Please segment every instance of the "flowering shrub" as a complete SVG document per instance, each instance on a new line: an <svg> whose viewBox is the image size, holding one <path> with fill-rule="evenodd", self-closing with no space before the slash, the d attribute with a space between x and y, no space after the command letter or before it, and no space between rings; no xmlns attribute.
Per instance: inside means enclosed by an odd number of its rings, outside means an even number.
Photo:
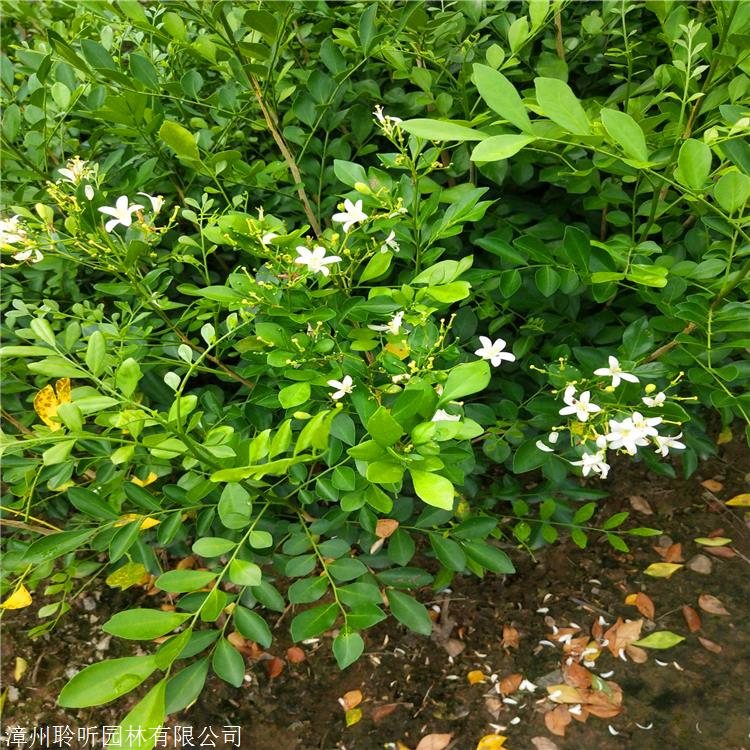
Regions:
<svg viewBox="0 0 750 750"><path fill-rule="evenodd" d="M46 594L32 637L49 631L87 586L142 587L168 605L117 612L103 630L126 639L158 642L148 654L95 663L73 677L59 697L73 709L115 700L161 670L163 676L123 722L156 724L195 701L210 671L238 687L246 674L237 636L271 648L268 613L294 606L290 635L299 642L333 631L332 651L343 669L364 653L366 630L390 615L419 634L433 628L417 590L446 588L457 575L514 574L511 552L554 542L564 530L583 548L592 532L627 551L626 536L659 533L627 526L625 512L591 522L617 455L674 476L673 452L688 475L715 446L705 427L706 406L718 410L726 440L734 418L747 418L749 396L735 387L746 375L746 316L748 159L744 99L750 80L727 64L737 50L740 10L697 21L695 8L565 8L566 39L552 19L561 7L541 1L487 15L477 6L441 10L430 5L260 9L229 3L144 4L123 1L103 10L11 4L18 24L44 25L48 37L23 39L6 27L4 143L7 175L0 238L4 268L4 525L3 609L22 608ZM628 84L620 83L608 35L623 35ZM652 31L635 55L639 27ZM572 93L579 75L586 99Z"/></svg>

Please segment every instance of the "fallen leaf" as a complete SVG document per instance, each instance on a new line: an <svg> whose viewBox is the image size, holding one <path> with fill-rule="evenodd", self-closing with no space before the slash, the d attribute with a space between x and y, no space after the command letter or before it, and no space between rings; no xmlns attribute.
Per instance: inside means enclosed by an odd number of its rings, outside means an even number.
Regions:
<svg viewBox="0 0 750 750"><path fill-rule="evenodd" d="M499 734L494 733L483 736L479 741L475 750L498 750L503 747L507 737Z"/></svg>
<svg viewBox="0 0 750 750"><path fill-rule="evenodd" d="M709 558L702 554L698 554L692 558L687 564L688 569L703 575L709 575L712 571L712 564Z"/></svg>
<svg viewBox="0 0 750 750"><path fill-rule="evenodd" d="M639 637L643 624L643 620L637 620L625 622L619 617L614 625L607 630L604 635L608 642L608 647L613 656L618 657L621 650L634 643Z"/></svg>
<svg viewBox="0 0 750 750"><path fill-rule="evenodd" d="M706 638L698 636L698 639L700 643L705 649L714 653L721 653L722 649L722 646Z"/></svg>
<svg viewBox="0 0 750 750"><path fill-rule="evenodd" d="M701 629L701 619L698 612L693 608L685 604L682 608L683 616L689 628L690 632L695 632Z"/></svg>
<svg viewBox="0 0 750 750"><path fill-rule="evenodd" d="M501 679L499 684L500 690L504 695L509 695L517 691L523 679L522 675L517 673L508 675Z"/></svg>
<svg viewBox="0 0 750 750"><path fill-rule="evenodd" d="M273 657L266 662L266 670L269 678L274 679L280 675L283 672L285 665L284 661L277 657Z"/></svg>
<svg viewBox="0 0 750 750"><path fill-rule="evenodd" d="M733 434L731 429L729 426L725 426L720 432L717 436L716 441L716 445L722 445L731 442L733 438Z"/></svg>
<svg viewBox="0 0 750 750"><path fill-rule="evenodd" d="M655 607L653 601L644 592L638 592L627 597L626 596L625 603L631 605L636 606L639 612L645 617L653 620L655 612Z"/></svg>
<svg viewBox="0 0 750 750"><path fill-rule="evenodd" d="M583 703L585 693L580 691L575 687L565 684L558 684L556 685L551 685L547 687L548 694L548 698L555 703L568 704L572 704Z"/></svg>
<svg viewBox="0 0 750 750"><path fill-rule="evenodd" d="M730 616L730 613L726 609L718 598L712 595L706 594L700 594L698 601L699 607L708 613L725 616Z"/></svg>
<svg viewBox="0 0 750 750"><path fill-rule="evenodd" d="M646 652L642 649L636 646L631 644L624 649L627 655L633 662L638 663L644 663L648 660L648 656Z"/></svg>
<svg viewBox="0 0 750 750"><path fill-rule="evenodd" d="M647 500L641 496L637 495L629 496L629 500L632 508L646 515L652 515L653 511Z"/></svg>
<svg viewBox="0 0 750 750"><path fill-rule="evenodd" d="M683 562L682 550L682 546L679 542L665 546L660 546L654 547L654 550L662 557L665 562L674 563Z"/></svg>
<svg viewBox="0 0 750 750"><path fill-rule="evenodd" d="M15 657L14 680L17 684L21 680L28 667L28 662L21 657Z"/></svg>
<svg viewBox="0 0 750 750"><path fill-rule="evenodd" d="M363 699L363 693L359 690L353 690L347 692L341 697L340 702L345 711L347 711L359 705Z"/></svg>
<svg viewBox="0 0 750 750"><path fill-rule="evenodd" d="M391 714L398 708L398 704L394 703L387 704L374 708L371 715L373 722L378 723Z"/></svg>
<svg viewBox="0 0 750 750"><path fill-rule="evenodd" d="M32 602L32 598L27 588L22 583L0 606L3 609L21 609L29 606Z"/></svg>
<svg viewBox="0 0 750 750"><path fill-rule="evenodd" d="M750 507L750 493L742 493L735 496L729 500L724 503L728 506L737 507Z"/></svg>
<svg viewBox="0 0 750 750"><path fill-rule="evenodd" d="M571 723L572 719L567 706L561 705L544 714L544 718L545 724L550 732L558 736L564 737L567 726Z"/></svg>
<svg viewBox="0 0 750 750"><path fill-rule="evenodd" d="M468 673L467 678L469 683L473 685L479 683L483 682L486 678L483 672L479 670L473 670Z"/></svg>
<svg viewBox="0 0 750 750"><path fill-rule="evenodd" d="M653 577L662 578L669 578L678 570L684 566L680 564L664 562L662 563L653 563L647 567L644 571L645 574Z"/></svg>
<svg viewBox="0 0 750 750"><path fill-rule="evenodd" d="M396 746L396 750L410 750L410 748L400 741L397 741Z"/></svg>
<svg viewBox="0 0 750 750"><path fill-rule="evenodd" d="M538 737L534 737L530 740L534 746L535 750L559 750L558 746L551 740L545 737L539 736Z"/></svg>
<svg viewBox="0 0 750 750"><path fill-rule="evenodd" d="M424 736L418 744L416 750L443 750L451 742L453 735L451 734L443 734L436 733Z"/></svg>
<svg viewBox="0 0 750 750"><path fill-rule="evenodd" d="M576 688L590 688L592 681L592 674L589 670L577 663L573 662L562 670L566 684L570 685Z"/></svg>
<svg viewBox="0 0 750 750"><path fill-rule="evenodd" d="M660 649L667 649L676 645L686 639L670 631L658 631L650 634L634 643L633 645L645 648Z"/></svg>
<svg viewBox="0 0 750 750"><path fill-rule="evenodd" d="M361 720L362 716L362 710L358 708L353 708L346 711L345 716L345 721L347 728L357 723Z"/></svg>
<svg viewBox="0 0 750 750"><path fill-rule="evenodd" d="M714 547L706 548L707 553L717 557L726 558L732 558L736 556L736 553L734 549L730 547L722 546L724 547Z"/></svg>
<svg viewBox="0 0 750 750"><path fill-rule="evenodd" d="M375 533L378 538L384 539L389 537L399 528L399 522L394 519L383 518L377 521Z"/></svg>
<svg viewBox="0 0 750 750"><path fill-rule="evenodd" d="M227 637L227 639L236 650L244 654L249 653L249 649L247 648L248 642L239 632L233 630Z"/></svg>
<svg viewBox="0 0 750 750"><path fill-rule="evenodd" d="M485 699L485 706L488 712L492 715L494 719L497 719L504 705L500 699L494 696L490 696Z"/></svg>
<svg viewBox="0 0 750 750"><path fill-rule="evenodd" d="M519 646L520 635L518 630L514 627L508 624L503 624L503 632L501 644L504 648L518 648Z"/></svg>
<svg viewBox="0 0 750 750"><path fill-rule="evenodd" d="M723 489L723 484L713 479L709 479L700 483L703 487L711 492L717 492Z"/></svg>
<svg viewBox="0 0 750 750"><path fill-rule="evenodd" d="M464 651L466 646L465 643L455 638L450 638L440 643L448 654L448 655L454 657L459 655Z"/></svg>
<svg viewBox="0 0 750 750"><path fill-rule="evenodd" d="M733 539L725 537L718 536L716 537L701 537L693 539L695 542L704 546L711 547L719 547L724 546L731 543Z"/></svg>
<svg viewBox="0 0 750 750"><path fill-rule="evenodd" d="M303 663L306 659L306 655L303 649L297 646L293 646L287 649L287 660L291 663Z"/></svg>
<svg viewBox="0 0 750 750"><path fill-rule="evenodd" d="M189 569L193 568L196 562L196 558L192 555L185 558L181 559L175 566L177 570Z"/></svg>

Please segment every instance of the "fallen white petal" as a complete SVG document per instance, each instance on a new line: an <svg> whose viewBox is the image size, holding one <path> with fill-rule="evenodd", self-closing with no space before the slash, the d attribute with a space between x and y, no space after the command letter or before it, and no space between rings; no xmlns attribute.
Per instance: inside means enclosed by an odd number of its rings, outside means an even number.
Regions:
<svg viewBox="0 0 750 750"><path fill-rule="evenodd" d="M616 736L618 736L620 734L612 725L608 725L608 729L611 735Z"/></svg>

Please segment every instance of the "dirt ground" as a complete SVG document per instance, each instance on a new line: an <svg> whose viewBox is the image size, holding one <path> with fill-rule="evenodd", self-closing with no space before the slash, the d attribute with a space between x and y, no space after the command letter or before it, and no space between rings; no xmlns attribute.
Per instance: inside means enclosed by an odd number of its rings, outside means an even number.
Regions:
<svg viewBox="0 0 750 750"><path fill-rule="evenodd" d="M330 652L330 637L302 646L306 658L297 664L287 661L289 612L278 624L271 653L284 661L281 673L270 679L268 658L249 660L247 682L237 690L212 677L196 705L169 720L167 724L193 727L195 747L230 747L221 739L223 725L241 726L240 747L249 750L375 750L383 748L474 750L481 736L497 732L508 737L503 747L514 750L743 750L750 748L748 688L750 684L750 630L748 620L750 553L744 508L726 508L726 500L749 490L750 464L747 451L736 440L722 447L720 457L703 463L691 480L657 478L632 461L618 463L607 486L606 516L623 509L632 512L628 524L661 528L666 537L632 538L630 553L617 552L604 542L584 551L567 541L539 551L534 560L521 552L513 554L518 574L507 577L456 577L449 594L419 593L435 609L436 631L432 639L410 634L391 618L367 633L365 656L345 672L340 672ZM89 612L81 601L51 635L30 642L24 631L35 623L33 610L11 613L3 620L2 676L6 693L2 736L12 727L115 725L128 702L79 711L62 711L54 699L71 673L94 661L95 653L109 658L137 653L137 646L105 637L98 627L117 609L133 603L131 593L105 593ZM563 737L550 732L543 713L556 705L545 699L547 686L562 682L563 646L558 640L565 627L588 634L598 620L605 631L619 618L635 620L643 617L625 597L643 591L655 605L655 615L644 618L642 634L669 629L686 639L666 651L647 650L647 661L622 660L604 649L589 670L621 688L623 710L618 716L570 722ZM679 564L679 550L669 544L680 544L685 564L671 578L654 578L642 573L650 564L671 559ZM353 690L362 692L361 719L347 728L340 697ZM701 546L695 538L723 536L733 540L722 548ZM516 674L536 685L535 691L508 689ZM13 676L17 656L30 664L18 682ZM698 615L691 633L682 608L687 605ZM449 745L428 742L429 734L451 734ZM92 747L74 739L69 745L49 743L50 747ZM704 595L716 596L728 614L716 614L717 604ZM483 681L471 684L469 672L483 673ZM280 618L268 613L269 624ZM216 739L204 729L213 726Z"/></svg>

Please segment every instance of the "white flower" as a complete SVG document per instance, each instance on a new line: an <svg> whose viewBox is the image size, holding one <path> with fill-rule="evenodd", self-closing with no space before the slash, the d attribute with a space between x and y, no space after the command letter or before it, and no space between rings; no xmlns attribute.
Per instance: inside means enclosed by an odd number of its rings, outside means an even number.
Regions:
<svg viewBox="0 0 750 750"><path fill-rule="evenodd" d="M631 455L635 454L638 446L648 445L650 437L659 437L655 426L663 420L659 417L645 419L640 413L636 412L631 416L621 421L610 420L610 433L605 436L610 448L615 449L622 448Z"/></svg>
<svg viewBox="0 0 750 750"><path fill-rule="evenodd" d="M18 214L8 218L0 218L0 246L14 244L25 240L27 233L23 226L20 224Z"/></svg>
<svg viewBox="0 0 750 750"><path fill-rule="evenodd" d="M592 454L586 452L582 454L581 460L570 462L575 466L580 466L584 477L589 475L591 472L599 474L603 480L607 477L610 467L606 462L606 454L600 450L599 452Z"/></svg>
<svg viewBox="0 0 750 750"><path fill-rule="evenodd" d="M294 262L298 264L307 266L310 271L322 273L325 277L329 275L331 271L325 266L332 263L337 263L341 261L340 256L326 256L326 249L320 246L316 246L311 252L306 246L299 246L296 248L298 255Z"/></svg>
<svg viewBox="0 0 750 750"><path fill-rule="evenodd" d="M552 447L548 446L540 440L538 440L535 444L538 449L543 452L554 452L554 449Z"/></svg>
<svg viewBox="0 0 750 750"><path fill-rule="evenodd" d="M537 689L537 685L527 679L523 679L519 686L518 690L533 692Z"/></svg>
<svg viewBox="0 0 750 750"><path fill-rule="evenodd" d="M139 192L138 195L144 196L150 201L152 209L154 215L158 214L162 207L164 203L164 198L160 195L156 196L152 196L144 192Z"/></svg>
<svg viewBox="0 0 750 750"><path fill-rule="evenodd" d="M400 247L399 243L395 239L395 232L391 231L387 238L384 241L380 248L380 252L383 253L388 252L386 251L391 250L395 253L398 253L400 251Z"/></svg>
<svg viewBox="0 0 750 750"><path fill-rule="evenodd" d="M343 224L343 231L347 232L357 223L366 220L368 216L362 209L363 200L359 199L354 204L350 199L345 199L344 204L344 212L333 214L332 221Z"/></svg>
<svg viewBox="0 0 750 750"><path fill-rule="evenodd" d="M642 398L642 402L646 405L650 407L659 407L663 406L667 395L663 392L658 392L653 398L647 396Z"/></svg>
<svg viewBox="0 0 750 750"><path fill-rule="evenodd" d="M404 313L404 311L400 311L395 315L387 325L368 325L368 328L377 331L387 331L393 335L398 335L401 329Z"/></svg>
<svg viewBox="0 0 750 750"><path fill-rule="evenodd" d="M86 166L87 162L82 160L76 155L65 167L58 170L59 174L65 179L63 180L77 186L90 170Z"/></svg>
<svg viewBox="0 0 750 750"><path fill-rule="evenodd" d="M610 377L612 378L612 386L617 387L622 380L635 383L639 382L638 377L632 374L624 372L621 369L617 358L613 356L608 356L609 368L600 368L594 371L595 375Z"/></svg>
<svg viewBox="0 0 750 750"><path fill-rule="evenodd" d="M261 238L261 243L265 245L271 242L271 241L279 236L276 232L268 232L263 234Z"/></svg>
<svg viewBox="0 0 750 750"><path fill-rule="evenodd" d="M384 114L383 110L381 105L376 105L373 114L381 125L385 127L389 127L393 124L397 124L402 122L402 119L397 117L391 116Z"/></svg>
<svg viewBox="0 0 750 750"><path fill-rule="evenodd" d="M499 366L503 360L512 362L516 359L514 355L508 352L502 351L506 348L506 343L503 339L499 338L493 342L488 337L480 336L479 338L482 345L480 349L476 350L475 354L483 359L490 361L493 366Z"/></svg>
<svg viewBox="0 0 750 750"><path fill-rule="evenodd" d="M29 249L27 250L16 253L12 256L14 260L21 262L29 260L32 263L37 263L43 260L44 256L38 249Z"/></svg>
<svg viewBox="0 0 750 750"><path fill-rule="evenodd" d="M678 439L682 437L682 432L673 437L657 435L652 439L657 448L656 453L659 453L662 457L666 457L669 453L669 449L684 449L687 447L681 442Z"/></svg>
<svg viewBox="0 0 750 750"><path fill-rule="evenodd" d="M449 413L442 409L438 409L435 413L431 420L432 422L443 421L449 421L451 422L460 421L461 417L460 415L453 415Z"/></svg>
<svg viewBox="0 0 750 750"><path fill-rule="evenodd" d="M127 196L123 195L117 199L115 207L99 207L99 211L114 218L104 224L107 232L112 232L113 229L120 224L128 228L132 223L132 214L144 208L142 205L138 204L129 205L129 200Z"/></svg>
<svg viewBox="0 0 750 750"><path fill-rule="evenodd" d="M89 201L93 200L95 193L93 186L87 184L84 188L84 192L85 196Z"/></svg>
<svg viewBox="0 0 750 750"><path fill-rule="evenodd" d="M335 400L340 399L346 395L351 394L355 385L350 375L345 375L341 381L333 380L328 380L326 384L337 390L330 396Z"/></svg>
<svg viewBox="0 0 750 750"><path fill-rule="evenodd" d="M559 410L559 415L575 414L579 421L585 422L588 418L589 414L602 410L598 405L590 402L590 391L586 391L581 394L580 398L575 398L575 387L571 385L566 388L563 399L567 406Z"/></svg>
<svg viewBox="0 0 750 750"><path fill-rule="evenodd" d="M549 434L548 438L548 442L552 444L556 444L559 438L559 432L554 430Z"/></svg>

